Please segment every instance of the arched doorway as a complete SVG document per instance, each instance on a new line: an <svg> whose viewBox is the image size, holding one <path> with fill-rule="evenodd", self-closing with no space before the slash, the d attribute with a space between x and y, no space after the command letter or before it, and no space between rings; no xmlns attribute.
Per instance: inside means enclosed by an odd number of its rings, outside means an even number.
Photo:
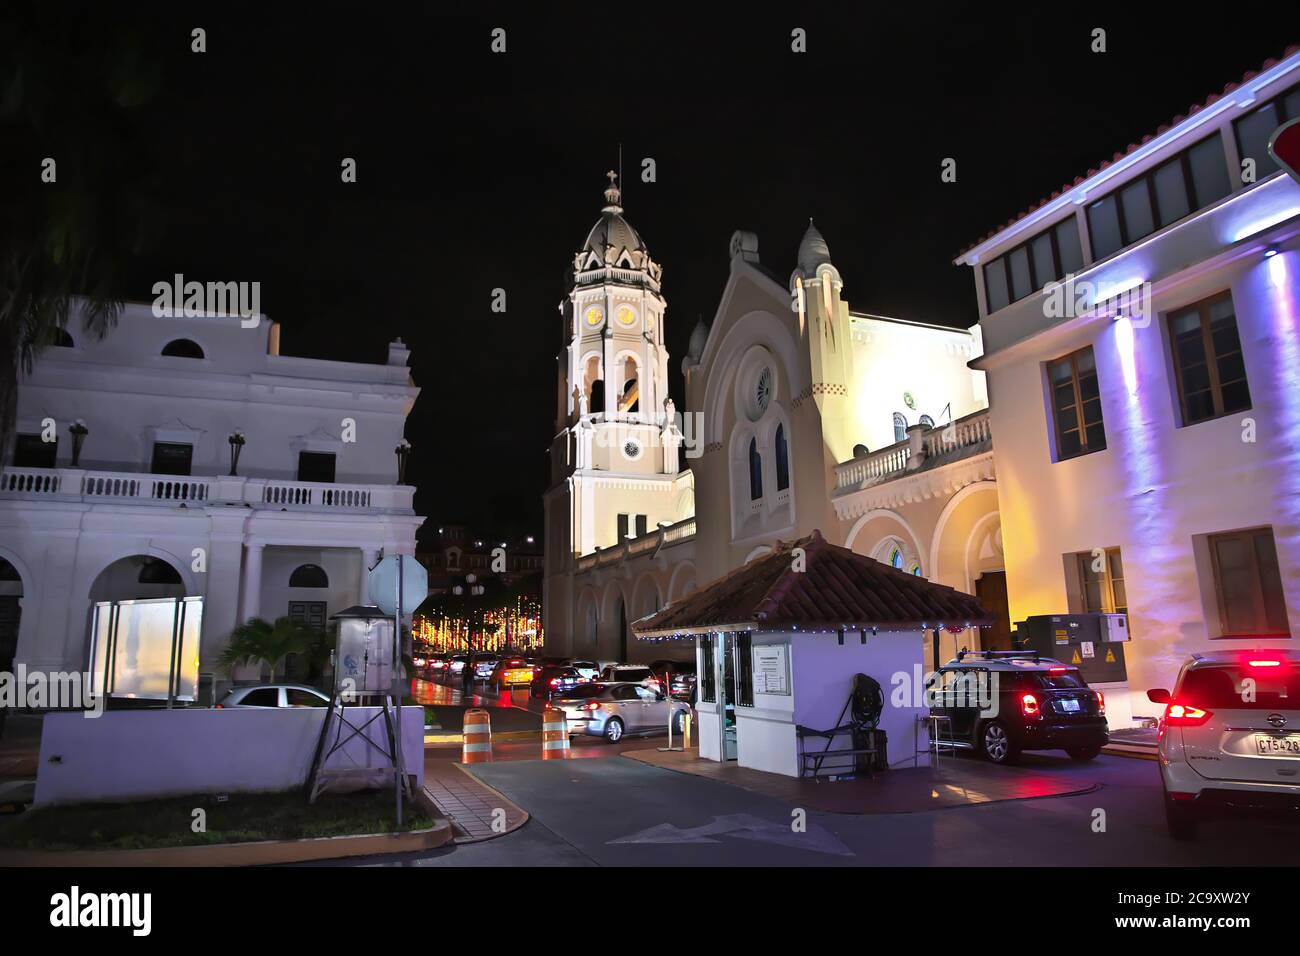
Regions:
<svg viewBox="0 0 1300 956"><path fill-rule="evenodd" d="M203 598L188 595L183 574L169 560L151 555L135 554L113 561L98 574L90 587L83 661L84 668L91 673L91 692L117 698L197 700L198 668Z"/></svg>
<svg viewBox="0 0 1300 956"><path fill-rule="evenodd" d="M12 672L14 658L16 654L21 615L21 604L23 593L23 584L21 576L12 563L0 556L0 672Z"/></svg>

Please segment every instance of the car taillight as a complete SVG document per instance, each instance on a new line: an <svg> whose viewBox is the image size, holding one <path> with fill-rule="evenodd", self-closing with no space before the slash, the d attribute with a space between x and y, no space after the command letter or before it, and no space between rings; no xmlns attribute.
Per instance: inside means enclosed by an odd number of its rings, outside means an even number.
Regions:
<svg viewBox="0 0 1300 956"><path fill-rule="evenodd" d="M560 683L559 678L554 678L549 681L549 686L554 687L558 687Z"/></svg>
<svg viewBox="0 0 1300 956"><path fill-rule="evenodd" d="M1277 667L1281 666L1281 661L1274 659L1258 659L1249 661L1249 666L1256 668Z"/></svg>
<svg viewBox="0 0 1300 956"><path fill-rule="evenodd" d="M1035 695L1027 693L1021 697L1021 707L1022 715L1026 717L1037 717L1040 713L1039 703Z"/></svg>
<svg viewBox="0 0 1300 956"><path fill-rule="evenodd" d="M1106 711L1104 694L1099 691L1094 691L1097 697L1098 711L1099 715L1104 715Z"/></svg>
<svg viewBox="0 0 1300 956"><path fill-rule="evenodd" d="M600 709L600 702L591 701L582 705L582 709L586 711L593 712Z"/></svg>
<svg viewBox="0 0 1300 956"><path fill-rule="evenodd" d="M1050 675L1058 675L1063 674L1067 672L1067 667L1052 667L1048 669Z"/></svg>
<svg viewBox="0 0 1300 956"><path fill-rule="evenodd" d="M1164 717L1165 724L1169 726L1192 727L1203 725L1212 716L1212 712L1187 704L1171 702L1167 707Z"/></svg>

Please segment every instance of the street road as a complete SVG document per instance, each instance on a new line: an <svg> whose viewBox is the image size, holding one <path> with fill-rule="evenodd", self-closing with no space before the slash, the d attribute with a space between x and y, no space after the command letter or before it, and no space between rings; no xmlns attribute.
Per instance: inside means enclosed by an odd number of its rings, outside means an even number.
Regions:
<svg viewBox="0 0 1300 956"><path fill-rule="evenodd" d="M422 855L355 860L350 863L417 866L694 865L1043 865L1295 865L1300 827L1258 820L1206 824L1197 842L1178 844L1166 835L1156 763L1108 755L1082 766L1052 755L1026 755L1026 768L1102 786L1086 794L901 814L864 816L807 812L807 833L791 832L792 804L719 782L651 767L627 758L564 761L506 760L474 768L477 775L531 813L532 819L518 831L481 843L444 848ZM663 742L652 738L632 743L651 748Z"/></svg>

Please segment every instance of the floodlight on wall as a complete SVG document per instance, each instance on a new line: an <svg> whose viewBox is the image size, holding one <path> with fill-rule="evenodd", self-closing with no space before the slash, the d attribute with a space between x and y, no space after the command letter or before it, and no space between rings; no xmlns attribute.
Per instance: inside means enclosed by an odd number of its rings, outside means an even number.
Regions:
<svg viewBox="0 0 1300 956"><path fill-rule="evenodd" d="M88 433L88 428L82 419L77 418L69 427L69 432L72 437L72 449L71 468L78 468L80 455L85 438Z"/></svg>
<svg viewBox="0 0 1300 956"><path fill-rule="evenodd" d="M237 429L228 436L228 442L230 450L230 476L236 476L240 456L246 440L242 432Z"/></svg>

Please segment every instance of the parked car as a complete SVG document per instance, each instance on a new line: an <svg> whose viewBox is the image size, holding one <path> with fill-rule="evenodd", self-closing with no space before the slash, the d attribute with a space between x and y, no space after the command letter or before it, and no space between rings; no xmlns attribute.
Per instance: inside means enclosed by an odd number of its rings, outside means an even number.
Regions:
<svg viewBox="0 0 1300 956"><path fill-rule="evenodd" d="M578 673L589 681L594 681L599 677L600 669L596 662L588 660L578 659L568 659L562 662L572 666Z"/></svg>
<svg viewBox="0 0 1300 956"><path fill-rule="evenodd" d="M1174 839L1194 838L1201 820L1238 811L1279 810L1291 815L1300 810L1300 676L1300 657L1287 650L1221 651L1194 655L1182 666L1172 695L1167 689L1149 690L1148 699L1166 706L1158 726L1158 748L1167 826Z"/></svg>
<svg viewBox="0 0 1300 956"><path fill-rule="evenodd" d="M309 686L293 684L264 684L236 687L230 690L215 706L219 709L311 707L325 707L329 705L329 697L318 690Z"/></svg>
<svg viewBox="0 0 1300 956"><path fill-rule="evenodd" d="M489 652L472 655L472 666L474 670L474 679L480 681L488 681L500 657L498 654Z"/></svg>
<svg viewBox="0 0 1300 956"><path fill-rule="evenodd" d="M648 666L627 664L611 664L604 667L599 677L600 681L606 683L621 683L625 682L642 683L659 689L663 689L663 683Z"/></svg>
<svg viewBox="0 0 1300 956"><path fill-rule="evenodd" d="M536 672L536 667L521 657L503 657L495 663L488 680L490 686L500 691L512 689L517 686L530 686Z"/></svg>
<svg viewBox="0 0 1300 956"><path fill-rule="evenodd" d="M689 701L694 699L696 683L696 661L683 661L661 660L650 663L651 670L660 680L662 686L667 688L670 696Z"/></svg>
<svg viewBox="0 0 1300 956"><path fill-rule="evenodd" d="M436 677L444 673L447 669L450 662L450 655L443 653L435 653L428 658L428 669L431 676Z"/></svg>
<svg viewBox="0 0 1300 956"><path fill-rule="evenodd" d="M588 678L583 677L576 668L564 665L539 667L530 685L530 698L548 698L562 697L579 684L588 682Z"/></svg>
<svg viewBox="0 0 1300 956"><path fill-rule="evenodd" d="M958 749L974 750L998 765L1015 763L1023 751L1064 750L1075 761L1093 760L1109 739L1103 694L1088 687L1077 668L1057 660L1022 651L963 652L936 672L932 715L948 718L938 724L938 737Z"/></svg>
<svg viewBox="0 0 1300 956"><path fill-rule="evenodd" d="M567 728L570 735L583 734L602 737L611 744L630 734L666 733L671 713L674 733L683 733L685 718L691 708L684 702L670 699L666 695L640 683L589 683L579 685L555 703L566 715Z"/></svg>
<svg viewBox="0 0 1300 956"><path fill-rule="evenodd" d="M448 675L454 677L459 678L469 659L468 655L462 654L451 655L448 661L447 668L443 671Z"/></svg>

